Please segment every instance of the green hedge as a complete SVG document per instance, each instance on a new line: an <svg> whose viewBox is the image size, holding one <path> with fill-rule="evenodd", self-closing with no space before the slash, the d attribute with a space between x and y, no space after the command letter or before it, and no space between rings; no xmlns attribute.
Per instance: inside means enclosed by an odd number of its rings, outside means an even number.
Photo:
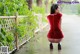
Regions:
<svg viewBox="0 0 80 54"><path fill-rule="evenodd" d="M0 42L4 45L8 45L10 50L11 50L15 47L13 46L14 44L15 39L14 41L15 38L14 33L16 30L18 32L18 36L20 39L26 35L27 33L27 36L33 36L34 35L34 31L37 25L36 21L36 17L33 15L33 11L28 10L28 8L26 0L0 0L0 16L10 16L15 15L16 12L18 12L18 15L26 15L27 17L28 18L18 19L20 23L18 24L21 24L17 26L14 24L13 23L14 29L12 32L6 32L6 29L2 28L1 30L2 30L0 33ZM2 24L6 24L4 22L5 20L4 19L0 19L0 23L1 21L0 25ZM3 21L2 22L2 20L3 20ZM1 45L0 44L0 46L1 46Z"/></svg>

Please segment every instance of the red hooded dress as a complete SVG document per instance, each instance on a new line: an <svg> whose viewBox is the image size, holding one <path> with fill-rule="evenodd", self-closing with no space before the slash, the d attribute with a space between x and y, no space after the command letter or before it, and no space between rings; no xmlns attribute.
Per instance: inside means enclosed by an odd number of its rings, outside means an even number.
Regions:
<svg viewBox="0 0 80 54"><path fill-rule="evenodd" d="M50 29L48 33L47 37L53 39L62 39L63 38L63 34L61 30L61 18L62 14L60 13L56 13L58 14L51 14L47 16L48 22L49 20L50 28Z"/></svg>

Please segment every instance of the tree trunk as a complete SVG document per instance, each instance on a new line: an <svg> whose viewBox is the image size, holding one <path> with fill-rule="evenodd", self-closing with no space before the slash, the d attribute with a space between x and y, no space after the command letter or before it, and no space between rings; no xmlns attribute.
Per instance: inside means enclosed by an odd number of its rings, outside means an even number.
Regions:
<svg viewBox="0 0 80 54"><path fill-rule="evenodd" d="M42 0L36 0L37 4L37 6L41 7L42 5Z"/></svg>
<svg viewBox="0 0 80 54"><path fill-rule="evenodd" d="M54 2L54 0L52 0L51 3L52 5Z"/></svg>
<svg viewBox="0 0 80 54"><path fill-rule="evenodd" d="M33 9L32 8L32 0L27 0L29 10Z"/></svg>
<svg viewBox="0 0 80 54"><path fill-rule="evenodd" d="M48 12L48 1L50 0L45 0L46 12Z"/></svg>

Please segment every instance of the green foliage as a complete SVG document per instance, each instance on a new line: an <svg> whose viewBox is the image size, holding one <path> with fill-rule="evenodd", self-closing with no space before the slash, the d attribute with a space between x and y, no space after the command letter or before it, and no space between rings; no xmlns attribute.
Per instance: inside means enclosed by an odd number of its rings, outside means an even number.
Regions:
<svg viewBox="0 0 80 54"><path fill-rule="evenodd" d="M18 12L20 16L22 13L23 15L27 14L27 12L28 8L26 4L27 4L26 1L27 0L3 0L1 1L0 2L0 15L15 15L16 12Z"/></svg>
<svg viewBox="0 0 80 54"><path fill-rule="evenodd" d="M30 11L27 16L29 17L25 18L19 19L18 18L19 24L16 28L17 33L18 32L19 37L24 37L25 35L29 36L33 36L34 31L37 25L36 21L36 17L30 12L32 11Z"/></svg>
<svg viewBox="0 0 80 54"><path fill-rule="evenodd" d="M38 7L34 6L33 5L33 10L36 14L37 13L45 14L45 7L40 7L36 6Z"/></svg>
<svg viewBox="0 0 80 54"><path fill-rule="evenodd" d="M14 36L12 32L8 32L7 34L6 32L6 37L8 42L12 42L14 40Z"/></svg>
<svg viewBox="0 0 80 54"><path fill-rule="evenodd" d="M35 21L37 21L37 17L35 17L33 13L36 12L34 13L39 13L44 15L45 13L45 8L43 7L39 7L33 6L33 7L32 11L28 10L28 6L27 5L26 0L0 0L0 16L8 16L15 15L16 12L18 12L18 15L24 15L28 17L24 18L18 18L19 23L18 26L15 24L13 24L14 28L14 31L10 31L8 32L3 28L1 28L0 37L0 42L4 45L8 45L10 50L12 50L14 47L14 36L15 38L14 33L17 32L18 34L19 40L23 38L25 38L25 34L27 36L33 36L34 35L34 31L37 26L37 22ZM2 24L0 25L5 24L5 20L4 19L0 19L0 24Z"/></svg>
<svg viewBox="0 0 80 54"><path fill-rule="evenodd" d="M16 28L19 30L17 30L19 37L21 37L25 36L26 32L26 27L28 26L25 25L21 25Z"/></svg>
<svg viewBox="0 0 80 54"><path fill-rule="evenodd" d="M38 14L42 14L42 22L47 22L46 18L45 20L45 13L46 15L45 11L46 13L45 7L44 3L42 7L37 7L39 6L34 5L32 10L34 10L32 11Z"/></svg>
<svg viewBox="0 0 80 54"><path fill-rule="evenodd" d="M14 47L13 48L14 43L13 45L14 37L14 36L12 32L8 32L3 28L1 28L0 37L0 41L5 47L6 45L11 47L9 47L10 49L11 51ZM1 45L1 44L0 43L0 45Z"/></svg>

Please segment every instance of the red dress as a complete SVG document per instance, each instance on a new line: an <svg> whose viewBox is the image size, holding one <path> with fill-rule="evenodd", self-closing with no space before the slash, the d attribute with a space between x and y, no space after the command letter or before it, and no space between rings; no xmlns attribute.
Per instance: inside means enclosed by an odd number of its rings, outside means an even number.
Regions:
<svg viewBox="0 0 80 54"><path fill-rule="evenodd" d="M62 14L60 13L56 13L58 14L51 14L47 16L48 22L49 20L50 28L49 32L47 36L47 37L53 39L62 39L63 38L63 34L61 30L61 18Z"/></svg>

